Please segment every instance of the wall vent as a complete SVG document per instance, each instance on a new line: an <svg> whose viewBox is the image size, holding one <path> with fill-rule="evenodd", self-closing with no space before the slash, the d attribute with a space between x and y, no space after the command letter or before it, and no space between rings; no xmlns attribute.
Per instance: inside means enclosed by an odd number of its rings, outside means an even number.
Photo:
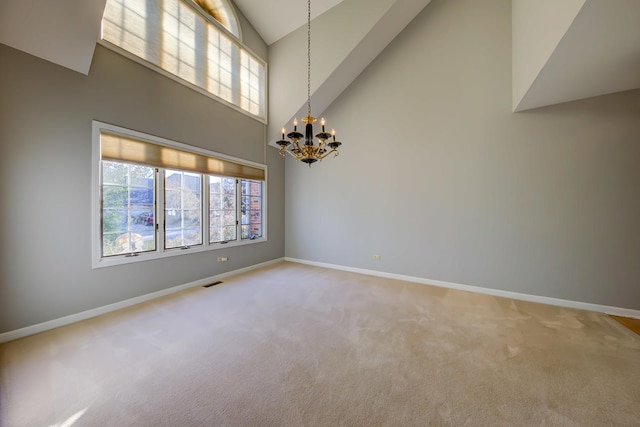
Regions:
<svg viewBox="0 0 640 427"><path fill-rule="evenodd" d="M208 288L219 284L224 283L221 281L217 281L210 284L204 285L203 286L204 288Z"/></svg>

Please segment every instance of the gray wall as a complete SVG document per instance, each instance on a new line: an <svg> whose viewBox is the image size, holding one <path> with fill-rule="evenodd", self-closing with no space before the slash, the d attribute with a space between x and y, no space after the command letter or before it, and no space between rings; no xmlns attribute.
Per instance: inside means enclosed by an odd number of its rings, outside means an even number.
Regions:
<svg viewBox="0 0 640 427"><path fill-rule="evenodd" d="M101 46L97 47L89 76L85 76L0 44L0 201L0 333L32 325L278 258L284 256L284 163L275 150L265 148L265 125L160 75ZM91 269L91 123L94 119L245 159L268 164L268 242L107 268ZM267 48L251 29L243 28L254 52L265 56ZM216 258L222 255L229 256L229 263L217 264Z"/></svg>
<svg viewBox="0 0 640 427"><path fill-rule="evenodd" d="M640 308L640 91L632 91L511 114L511 20L509 0L433 0L324 114L344 143L340 156L309 168L286 159L286 253L288 257L510 291L634 309ZM371 260L374 253L383 256L380 261Z"/></svg>

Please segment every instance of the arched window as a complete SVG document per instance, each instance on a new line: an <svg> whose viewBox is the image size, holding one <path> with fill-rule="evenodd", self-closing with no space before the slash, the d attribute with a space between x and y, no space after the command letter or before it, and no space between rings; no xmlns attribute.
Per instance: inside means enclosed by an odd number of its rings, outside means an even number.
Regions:
<svg viewBox="0 0 640 427"><path fill-rule="evenodd" d="M240 27L233 8L226 0L191 0L195 3L214 19L227 29L232 34L237 38L240 39Z"/></svg>
<svg viewBox="0 0 640 427"><path fill-rule="evenodd" d="M266 123L266 64L241 44L238 21L232 6L225 0L107 0L102 26L102 39L105 45L143 63L151 68L159 71L194 89L223 101Z"/></svg>

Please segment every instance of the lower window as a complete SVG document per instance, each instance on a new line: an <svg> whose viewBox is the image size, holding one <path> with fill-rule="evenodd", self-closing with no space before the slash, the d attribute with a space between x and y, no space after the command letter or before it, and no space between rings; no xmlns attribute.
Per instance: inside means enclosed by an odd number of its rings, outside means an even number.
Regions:
<svg viewBox="0 0 640 427"><path fill-rule="evenodd" d="M201 187L202 175L196 173L173 170L164 170L164 198L165 202L164 213L165 248L187 247L202 244L202 217L203 201Z"/></svg>
<svg viewBox="0 0 640 427"><path fill-rule="evenodd" d="M209 176L209 205L210 243L214 243L227 242L237 240L237 183L236 179L212 176Z"/></svg>
<svg viewBox="0 0 640 427"><path fill-rule="evenodd" d="M266 166L241 161L201 150L189 151L189 146L94 121L94 147L96 191L93 198L100 216L94 219L97 241L94 257L94 267L117 264L178 254L188 251L212 250L227 245L242 244L264 239L265 184Z"/></svg>
<svg viewBox="0 0 640 427"><path fill-rule="evenodd" d="M261 181L242 180L242 239L256 239L262 237L262 208L263 204L262 191L262 185Z"/></svg>
<svg viewBox="0 0 640 427"><path fill-rule="evenodd" d="M110 256L128 253L151 251L156 250L156 239L154 223L155 199L155 168L146 166L114 162L110 161L102 161L102 228L102 256Z"/></svg>

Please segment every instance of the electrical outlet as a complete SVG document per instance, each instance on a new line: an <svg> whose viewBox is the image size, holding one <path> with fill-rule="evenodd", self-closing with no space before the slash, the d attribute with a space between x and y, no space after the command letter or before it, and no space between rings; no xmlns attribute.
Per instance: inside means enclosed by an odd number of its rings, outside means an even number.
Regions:
<svg viewBox="0 0 640 427"><path fill-rule="evenodd" d="M377 254L373 254L375 255L372 255L372 259L375 260L379 260L381 259L381 255Z"/></svg>
<svg viewBox="0 0 640 427"><path fill-rule="evenodd" d="M224 262L228 261L228 257L224 256L225 257L218 257L217 260L219 262Z"/></svg>

